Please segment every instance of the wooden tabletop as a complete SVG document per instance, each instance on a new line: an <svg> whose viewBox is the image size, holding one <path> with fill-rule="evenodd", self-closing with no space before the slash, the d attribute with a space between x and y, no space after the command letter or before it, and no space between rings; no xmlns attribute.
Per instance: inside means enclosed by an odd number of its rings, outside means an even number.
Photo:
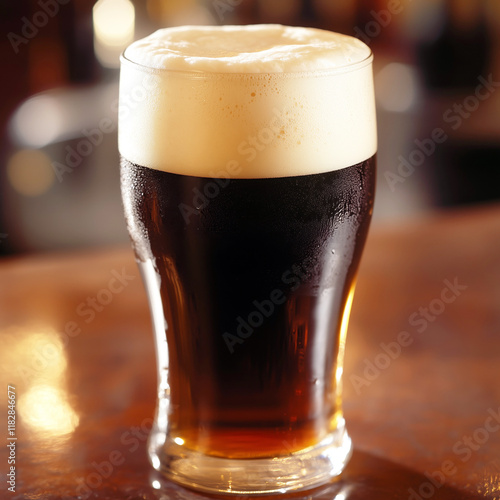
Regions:
<svg viewBox="0 0 500 500"><path fill-rule="evenodd" d="M366 499L500 499L500 204L430 216L391 227L378 225L371 231L361 267L348 338L344 382L344 413L354 445L354 454L342 477L313 492L297 494L293 498L349 500ZM206 497L167 483L151 469L144 449L154 410L156 379L151 323L143 287L129 247L80 253L0 260L0 335L1 405L0 499L175 499L200 500ZM11 415L15 414L15 426L8 427L9 400Z"/></svg>

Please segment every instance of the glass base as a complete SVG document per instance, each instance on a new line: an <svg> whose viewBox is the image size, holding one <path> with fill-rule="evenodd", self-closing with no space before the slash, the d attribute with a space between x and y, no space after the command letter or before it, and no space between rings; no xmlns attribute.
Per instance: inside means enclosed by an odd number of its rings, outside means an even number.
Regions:
<svg viewBox="0 0 500 500"><path fill-rule="evenodd" d="M304 490L320 486L341 473L351 456L352 448L351 440L344 427L337 430L316 446L282 457L259 459L228 459L209 456L186 448L168 440L158 449L150 449L150 455L153 466L169 479L186 487L210 493L218 493L258 495ZM149 443L153 445L154 439Z"/></svg>

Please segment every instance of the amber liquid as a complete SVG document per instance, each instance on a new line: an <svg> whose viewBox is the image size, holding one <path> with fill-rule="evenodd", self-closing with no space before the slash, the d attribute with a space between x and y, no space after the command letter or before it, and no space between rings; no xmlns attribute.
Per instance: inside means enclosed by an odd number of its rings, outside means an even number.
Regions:
<svg viewBox="0 0 500 500"><path fill-rule="evenodd" d="M375 156L363 163L328 173L288 178L219 180L166 173L136 165L122 159L122 188L126 217L135 251L141 266L155 269L155 279L145 279L149 295L159 298L152 314L156 317L158 349L168 349L168 383L169 389L168 438L193 450L216 457L249 458L282 456L317 444L336 428L341 418L341 387L336 383L341 372L345 337L345 315L352 297L355 277L371 218L375 177Z"/></svg>

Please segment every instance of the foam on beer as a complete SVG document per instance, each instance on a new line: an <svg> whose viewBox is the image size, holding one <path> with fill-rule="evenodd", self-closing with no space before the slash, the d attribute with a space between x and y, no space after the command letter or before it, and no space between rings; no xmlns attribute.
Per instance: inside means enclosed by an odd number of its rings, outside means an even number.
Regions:
<svg viewBox="0 0 500 500"><path fill-rule="evenodd" d="M274 25L247 26L192 26L163 29L131 45L122 56L119 113L119 147L121 155L133 163L168 172L196 176L253 178L304 175L329 171L360 163L376 153L376 129L370 49L358 39L322 30Z"/></svg>

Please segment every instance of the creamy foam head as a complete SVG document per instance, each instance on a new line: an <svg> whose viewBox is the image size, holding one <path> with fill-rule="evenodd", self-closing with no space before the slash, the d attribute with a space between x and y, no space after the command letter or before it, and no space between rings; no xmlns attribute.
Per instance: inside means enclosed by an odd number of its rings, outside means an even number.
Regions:
<svg viewBox="0 0 500 500"><path fill-rule="evenodd" d="M313 174L346 167L368 159L376 153L376 129L370 49L358 39L322 30L272 25L214 27L194 26L163 29L133 44L125 51L121 67L119 121L119 148L122 156L135 163L168 172L211 177L223 176L249 178Z"/></svg>

